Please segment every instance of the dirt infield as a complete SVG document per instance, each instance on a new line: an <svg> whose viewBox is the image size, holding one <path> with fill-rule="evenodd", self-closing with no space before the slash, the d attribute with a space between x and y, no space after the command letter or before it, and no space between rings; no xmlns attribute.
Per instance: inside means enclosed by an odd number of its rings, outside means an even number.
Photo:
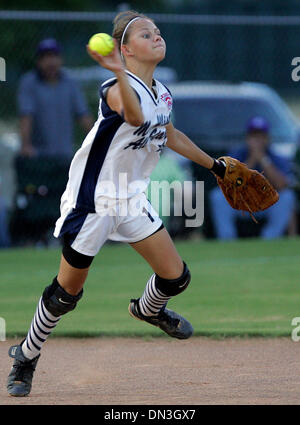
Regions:
<svg viewBox="0 0 300 425"><path fill-rule="evenodd" d="M23 398L14 398L7 395L5 386L7 375L12 363L6 354L10 345L17 343L14 339L0 343L0 383L0 405L133 405L163 405L250 404L300 404L300 368L299 363L300 343L296 343L287 338L269 339L233 339L217 340L195 337L184 342L165 338L142 339L136 338L49 339L45 345L37 368L31 396Z"/></svg>

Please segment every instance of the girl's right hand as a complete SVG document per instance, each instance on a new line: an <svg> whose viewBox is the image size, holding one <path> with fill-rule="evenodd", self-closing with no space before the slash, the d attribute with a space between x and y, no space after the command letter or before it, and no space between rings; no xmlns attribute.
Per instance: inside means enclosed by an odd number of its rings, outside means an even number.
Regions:
<svg viewBox="0 0 300 425"><path fill-rule="evenodd" d="M114 48L112 52L108 55L107 56L103 56L98 53L97 52L90 49L88 45L86 46L88 54L92 57L91 58L97 62L103 67L113 72L119 72L125 69L121 56L119 52L117 41L113 38L114 44Z"/></svg>

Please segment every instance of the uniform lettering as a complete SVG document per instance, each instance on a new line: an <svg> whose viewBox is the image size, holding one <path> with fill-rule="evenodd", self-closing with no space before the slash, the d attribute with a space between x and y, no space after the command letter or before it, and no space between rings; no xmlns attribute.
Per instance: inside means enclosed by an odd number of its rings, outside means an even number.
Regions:
<svg viewBox="0 0 300 425"><path fill-rule="evenodd" d="M151 124L151 121L147 121L145 122L139 127L138 128L138 129L132 134L140 136L139 135L145 136L148 131Z"/></svg>
<svg viewBox="0 0 300 425"><path fill-rule="evenodd" d="M157 122L151 126L151 121L146 121L139 127L134 131L133 135L143 136L141 138L133 142L130 142L126 147L125 145L124 150L129 148L136 149L140 149L145 147L149 143L156 140L162 140L163 142L158 145L157 152L161 152L166 142L166 129L159 129L156 127L161 127L167 125L170 121L170 117L160 114L156 116Z"/></svg>

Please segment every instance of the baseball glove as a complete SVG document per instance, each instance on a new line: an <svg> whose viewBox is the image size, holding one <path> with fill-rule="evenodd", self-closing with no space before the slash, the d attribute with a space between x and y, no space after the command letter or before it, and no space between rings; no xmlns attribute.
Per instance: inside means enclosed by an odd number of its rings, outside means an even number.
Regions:
<svg viewBox="0 0 300 425"><path fill-rule="evenodd" d="M223 179L216 175L217 182L229 204L235 209L249 212L254 221L256 221L253 215L253 213L267 209L278 201L279 195L267 179L258 171L250 169L243 163L229 156L219 157L218 160L226 164L225 174Z"/></svg>

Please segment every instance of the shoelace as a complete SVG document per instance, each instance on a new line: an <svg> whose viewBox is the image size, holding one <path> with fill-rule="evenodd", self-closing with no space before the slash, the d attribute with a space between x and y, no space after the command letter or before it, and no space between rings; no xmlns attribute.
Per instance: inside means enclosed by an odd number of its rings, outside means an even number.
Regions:
<svg viewBox="0 0 300 425"><path fill-rule="evenodd" d="M181 320L172 317L168 315L165 311L166 310L162 310L159 315L160 318L165 321L170 325L173 327L173 325L176 329L178 325L180 321Z"/></svg>
<svg viewBox="0 0 300 425"><path fill-rule="evenodd" d="M153 318L155 319L165 321L168 325L172 327L177 328L178 324L179 324L180 320L172 317L168 315L165 311L165 306L156 317ZM134 304L135 309L137 312L137 314L143 317L141 314L139 314L137 303L139 301L135 299L131 299L131 303L132 301Z"/></svg>
<svg viewBox="0 0 300 425"><path fill-rule="evenodd" d="M19 362L13 366L16 370L15 380L18 381L22 381L25 375L29 373L34 372L35 368L32 364L31 362Z"/></svg>

